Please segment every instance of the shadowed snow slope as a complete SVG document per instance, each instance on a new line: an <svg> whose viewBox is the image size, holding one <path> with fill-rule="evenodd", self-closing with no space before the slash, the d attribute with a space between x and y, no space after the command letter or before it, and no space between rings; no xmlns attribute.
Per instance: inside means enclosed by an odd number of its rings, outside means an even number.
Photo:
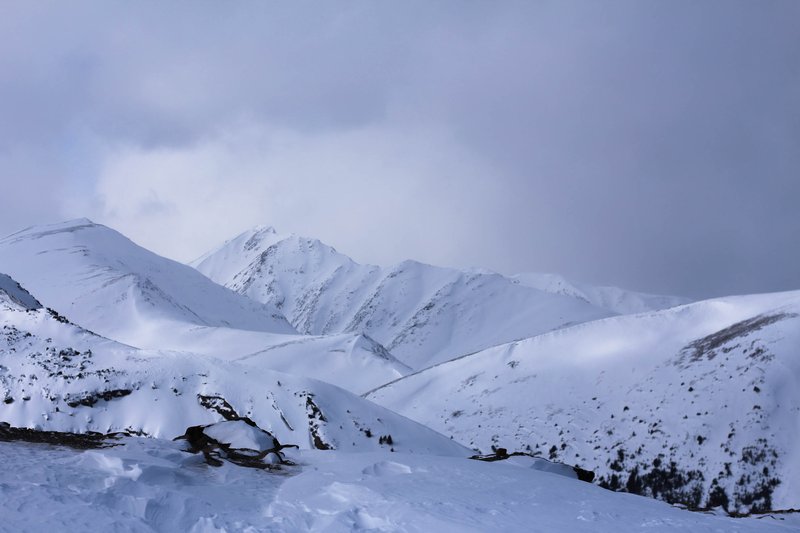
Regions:
<svg viewBox="0 0 800 533"><path fill-rule="evenodd" d="M363 332L383 345L403 362L417 369L498 344L530 336L569 325L612 315L613 311L591 304L586 298L544 291L488 271L464 271L435 267L409 260L389 268L358 264L318 240L277 234L273 228L258 228L242 234L194 262L194 266L215 281L255 300L277 306L299 332L318 335L341 332Z"/></svg>
<svg viewBox="0 0 800 533"><path fill-rule="evenodd" d="M32 310L42 308L41 304L8 275L0 273L0 304L8 306L12 306L17 309Z"/></svg>
<svg viewBox="0 0 800 533"><path fill-rule="evenodd" d="M279 475L228 464L215 468L204 465L200 456L183 453L178 444L158 440L127 438L121 447L81 452L41 445L0 443L0 492L2 496L2 531L255 532L367 531L470 532L500 531L602 533L668 532L719 533L776 533L796 531L800 523L793 515L746 520L684 511L650 499L606 491L592 485L559 476L508 465L455 458L391 453L344 454L335 452L302 451L291 455L298 465Z"/></svg>
<svg viewBox="0 0 800 533"><path fill-rule="evenodd" d="M249 366L279 370L322 379L359 393L406 374L410 370L376 342L352 332L326 338L299 336L272 303L261 304L216 284L192 268L156 255L138 246L114 230L82 219L60 224L27 229L0 240L0 268L36 295L46 305L56 309L72 321L101 335L138 348L185 351L209 355L228 360L245 358Z"/></svg>
<svg viewBox="0 0 800 533"><path fill-rule="evenodd" d="M310 379L194 354L136 349L93 334L44 309L27 310L0 305L0 420L15 426L74 432L131 430L157 437L171 438L183 434L187 426L211 423L236 414L249 417L284 443L293 443L303 447L349 451L389 449L440 454L465 455L467 450L453 441L429 429L335 386ZM392 435L392 446L378 441L384 435Z"/></svg>
<svg viewBox="0 0 800 533"><path fill-rule="evenodd" d="M595 471L603 484L698 506L725 505L734 510L800 507L800 382L800 291L710 300L653 313L615 317L584 324L497 347L419 372L368 394L368 398L485 452L493 445L513 449L526 449Z"/></svg>

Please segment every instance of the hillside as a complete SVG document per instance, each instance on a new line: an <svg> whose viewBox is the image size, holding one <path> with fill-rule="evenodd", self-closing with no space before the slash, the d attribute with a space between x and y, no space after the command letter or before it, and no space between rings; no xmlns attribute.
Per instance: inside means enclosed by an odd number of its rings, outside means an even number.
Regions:
<svg viewBox="0 0 800 533"><path fill-rule="evenodd" d="M261 304L218 285L192 268L159 256L139 246L112 229L82 219L54 225L29 228L0 240L1 267L39 298L46 306L54 308L75 323L102 336L142 349L183 351L211 356L230 361L244 358L249 366L298 374L327 381L359 393L406 374L410 370L379 344L357 333L323 337L300 336L272 304Z"/></svg>
<svg viewBox="0 0 800 533"><path fill-rule="evenodd" d="M188 426L216 422L232 412L249 417L284 443L294 443L305 449L317 448L356 451L385 449L465 456L467 450L446 437L337 387L315 380L192 354L137 349L106 339L72 324L56 312L48 309L30 309L2 305L0 311L0 420L14 426L73 432L97 431L103 433L122 431L168 439L183 434ZM392 444L384 444L379 437L392 435Z"/></svg>
<svg viewBox="0 0 800 533"><path fill-rule="evenodd" d="M603 485L645 494L698 507L724 505L731 511L800 507L800 452L795 444L800 434L800 292L714 299L658 312L608 318L492 348L403 378L371 393L366 397L484 452L494 446L526 450L596 471Z"/></svg>

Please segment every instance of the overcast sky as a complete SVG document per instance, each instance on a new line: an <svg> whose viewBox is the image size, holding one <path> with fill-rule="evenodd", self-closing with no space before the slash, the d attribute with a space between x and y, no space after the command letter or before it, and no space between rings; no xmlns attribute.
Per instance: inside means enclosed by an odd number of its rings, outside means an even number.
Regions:
<svg viewBox="0 0 800 533"><path fill-rule="evenodd" d="M800 288L800 1L588 1L574 2L548 2L244 2L1 2L0 20L0 233L7 234L29 225L85 216L113 227L160 254L187 261L249 227L260 224L319 238L361 262L388 264L407 258L448 266L480 266L506 273L529 271L557 272L577 280L694 297Z"/></svg>

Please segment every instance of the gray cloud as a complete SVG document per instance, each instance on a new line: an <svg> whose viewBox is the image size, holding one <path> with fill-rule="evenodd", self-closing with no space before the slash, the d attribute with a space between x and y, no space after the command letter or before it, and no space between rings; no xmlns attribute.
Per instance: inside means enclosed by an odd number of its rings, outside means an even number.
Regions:
<svg viewBox="0 0 800 533"><path fill-rule="evenodd" d="M584 281L696 296L800 288L800 208L800 5L792 0L761 2L580 2L341 4L194 3L191 7L150 3L6 3L0 7L0 174L3 192L0 231L5 234L31 224L84 215L113 226L160 253L186 260L248 226L263 223L322 238L362 261L387 263L408 257L455 266L477 265L504 271L556 271Z"/></svg>

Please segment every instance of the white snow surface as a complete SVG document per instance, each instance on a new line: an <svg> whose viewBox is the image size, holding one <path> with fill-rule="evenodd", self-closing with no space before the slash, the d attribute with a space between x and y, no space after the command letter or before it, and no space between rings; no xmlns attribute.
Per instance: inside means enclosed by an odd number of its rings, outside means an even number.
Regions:
<svg viewBox="0 0 800 533"><path fill-rule="evenodd" d="M27 311L0 307L0 420L15 426L74 432L96 431L104 433L128 430L155 437L172 438L183 434L188 426L209 424L223 420L218 410L201 405L200 396L224 399L239 415L249 417L284 444L296 444L303 448L326 447L347 452L391 448L422 453L466 455L468 450L448 438L338 387L311 379L189 353L136 349L96 335L53 315L45 309ZM392 435L393 445L380 444L379 436Z"/></svg>
<svg viewBox="0 0 800 533"><path fill-rule="evenodd" d="M9 274L44 303L83 327L111 339L143 349L182 351L212 356L231 361L242 360L249 366L276 370L321 379L359 393L406 374L410 369L374 340L357 333L348 333L324 337L299 335L272 304L261 304L216 284L192 268L149 252L113 230L85 219L27 229L0 240L0 271Z"/></svg>
<svg viewBox="0 0 800 533"><path fill-rule="evenodd" d="M657 312L608 318L502 345L413 374L370 393L366 397L484 452L493 445L513 450L527 450L595 471L603 479L619 476L619 485L624 487L634 466L640 477L674 462L679 472L702 471L703 480L685 480L684 491L698 490L702 496L697 505L707 504L709 492L718 484L734 504L732 510L748 510L747 497L778 481L771 495L771 508L800 508L800 386L800 291L715 299Z"/></svg>
<svg viewBox="0 0 800 533"><path fill-rule="evenodd" d="M162 440L126 438L123 446L98 450L78 451L44 445L0 442L0 531L20 533L46 531L163 532L265 532L434 531L451 532L494 531L618 533L637 532L727 532L779 533L799 530L800 521L796 515L741 519L684 511L652 499L612 492L560 476L500 463L485 463L466 459L380 452L348 454L334 452L304 451L291 454L298 465L278 474L225 464L217 469L203 464L200 456L182 452L180 444Z"/></svg>
<svg viewBox="0 0 800 533"><path fill-rule="evenodd" d="M609 309L592 304L584 297L541 290L489 271L447 269L408 260L388 268L359 264L316 239L280 234L270 227L261 227L241 234L191 264L215 281L253 299L279 308L299 332L314 335L347 332L364 333L383 345L402 362L417 369L506 342L571 325L616 314Z"/></svg>

